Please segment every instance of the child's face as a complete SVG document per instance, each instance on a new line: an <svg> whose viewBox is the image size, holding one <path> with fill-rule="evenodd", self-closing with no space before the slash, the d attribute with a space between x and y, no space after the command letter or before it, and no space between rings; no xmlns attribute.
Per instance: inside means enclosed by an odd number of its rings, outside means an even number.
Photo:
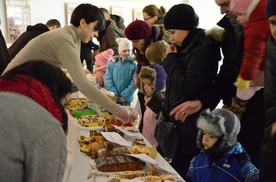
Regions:
<svg viewBox="0 0 276 182"><path fill-rule="evenodd" d="M236 21L241 25L243 26L247 23L246 16L245 14L237 13L236 14L237 18L236 16Z"/></svg>
<svg viewBox="0 0 276 182"><path fill-rule="evenodd" d="M122 52L121 50L120 57L124 58L128 58L130 55L130 50L123 50Z"/></svg>
<svg viewBox="0 0 276 182"><path fill-rule="evenodd" d="M204 147L205 151L206 150L210 148L217 142L218 138L218 137L215 136L208 133L204 131L203 132L202 143Z"/></svg>
<svg viewBox="0 0 276 182"><path fill-rule="evenodd" d="M274 16L269 17L269 19L268 19L270 27L271 33L274 39L276 39L276 15L272 15Z"/></svg>
<svg viewBox="0 0 276 182"><path fill-rule="evenodd" d="M142 82L144 86L145 94L148 96L152 96L153 92L153 87L152 83L149 79L145 78L142 80Z"/></svg>

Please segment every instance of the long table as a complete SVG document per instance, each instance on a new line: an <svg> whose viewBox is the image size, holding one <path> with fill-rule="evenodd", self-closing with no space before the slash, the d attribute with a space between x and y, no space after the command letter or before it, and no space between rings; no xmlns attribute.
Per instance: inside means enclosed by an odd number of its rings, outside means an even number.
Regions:
<svg viewBox="0 0 276 182"><path fill-rule="evenodd" d="M107 182L108 176L103 174L104 173L98 173L93 170L90 164L91 159L86 155L81 152L80 151L79 145L77 139L79 136L84 135L84 131L79 128L75 118L69 114L68 131L67 139L68 153L67 166L66 168L63 182ZM184 181L181 177L171 166L159 153L155 158L158 164L158 166L160 166L168 171L172 173L176 176L177 182L181 182ZM140 132L137 132L137 137L140 138L144 138L144 139L147 144L147 146L150 145L142 135Z"/></svg>

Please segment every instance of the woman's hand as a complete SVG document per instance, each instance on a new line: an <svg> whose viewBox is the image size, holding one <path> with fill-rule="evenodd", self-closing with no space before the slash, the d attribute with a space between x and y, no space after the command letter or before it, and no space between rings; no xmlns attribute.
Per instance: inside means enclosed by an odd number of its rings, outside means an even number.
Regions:
<svg viewBox="0 0 276 182"><path fill-rule="evenodd" d="M134 125L136 125L136 123L138 115L137 111L133 108L129 106L121 106L122 108L118 115L119 119L124 123L128 123L129 122L133 124Z"/></svg>
<svg viewBox="0 0 276 182"><path fill-rule="evenodd" d="M174 45L170 45L167 49L166 51L166 55L168 55L170 53L177 53L177 49Z"/></svg>
<svg viewBox="0 0 276 182"><path fill-rule="evenodd" d="M175 115L175 119L181 121L183 123L188 116L197 112L202 108L202 105L200 101L199 100L196 100L192 101L187 101L175 107L170 113L171 117L173 115Z"/></svg>

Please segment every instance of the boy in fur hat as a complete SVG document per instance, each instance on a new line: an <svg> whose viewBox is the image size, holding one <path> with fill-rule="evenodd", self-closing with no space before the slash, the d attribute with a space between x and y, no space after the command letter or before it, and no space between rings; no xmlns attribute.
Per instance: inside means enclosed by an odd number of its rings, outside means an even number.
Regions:
<svg viewBox="0 0 276 182"><path fill-rule="evenodd" d="M141 90L144 94L145 106L146 108L143 117L143 123L142 132L143 136L147 139L152 146L156 146L159 144L158 143L155 138L154 135L155 128L158 121L157 119L162 109L163 96L162 95L155 87L156 77L156 70L147 66L143 66L140 71L139 75Z"/></svg>
<svg viewBox="0 0 276 182"><path fill-rule="evenodd" d="M121 105L130 106L130 105L133 100L136 87L134 84L134 79L136 71L137 66L136 62L131 56L131 42L126 38L117 38L116 41L118 43L119 57L113 57L112 61L109 63L104 77L104 82L106 90L113 92L117 98L115 102Z"/></svg>
<svg viewBox="0 0 276 182"><path fill-rule="evenodd" d="M199 154L191 160L189 169L187 173L188 179L187 181L222 181L226 182L239 181L246 181L255 182L259 181L259 170L251 163L248 155L242 146L237 140L237 136L240 130L240 122L238 117L231 111L224 109L216 109L211 112L208 108L207 110L202 112L197 121L198 133L197 139L198 147L203 150Z"/></svg>

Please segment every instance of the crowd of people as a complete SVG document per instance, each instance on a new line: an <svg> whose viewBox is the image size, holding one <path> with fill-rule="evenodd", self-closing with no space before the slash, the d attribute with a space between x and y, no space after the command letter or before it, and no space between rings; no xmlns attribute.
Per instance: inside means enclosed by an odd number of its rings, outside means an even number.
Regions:
<svg viewBox="0 0 276 182"><path fill-rule="evenodd" d="M39 23L28 28L8 49L1 32L0 43L0 74L0 97L1 105L0 140L3 145L0 150L0 181L62 181L66 165L66 139L68 118L64 106L69 100L74 87L89 99L99 104L123 121L135 124L139 113L138 129L151 144L155 146L160 154L167 160L166 148L174 149L173 154L168 161L185 181L227 181L272 182L276 181L276 148L274 140L276 140L276 67L276 0L214 0L224 17L210 31L198 27L200 18L192 6L183 3L174 5L167 11L162 5L159 9L154 3L146 6L142 9L143 20L135 20L125 26L123 17L109 13L107 9L84 3L77 6L71 14L70 25L62 27L57 19L51 19L45 24ZM174 128L166 140L170 142L164 146L161 138L155 138L155 130L161 117L163 122L170 122ZM87 79L83 67L85 59L89 70L95 76L100 86L115 94L116 102L112 101ZM136 89L138 99L136 107L131 106ZM74 84L66 76L60 68L66 68ZM99 41L99 46L93 42L93 37ZM221 101L223 104L222 108L218 108ZM21 108L27 108L23 112ZM16 168L17 174L13 173Z"/></svg>

